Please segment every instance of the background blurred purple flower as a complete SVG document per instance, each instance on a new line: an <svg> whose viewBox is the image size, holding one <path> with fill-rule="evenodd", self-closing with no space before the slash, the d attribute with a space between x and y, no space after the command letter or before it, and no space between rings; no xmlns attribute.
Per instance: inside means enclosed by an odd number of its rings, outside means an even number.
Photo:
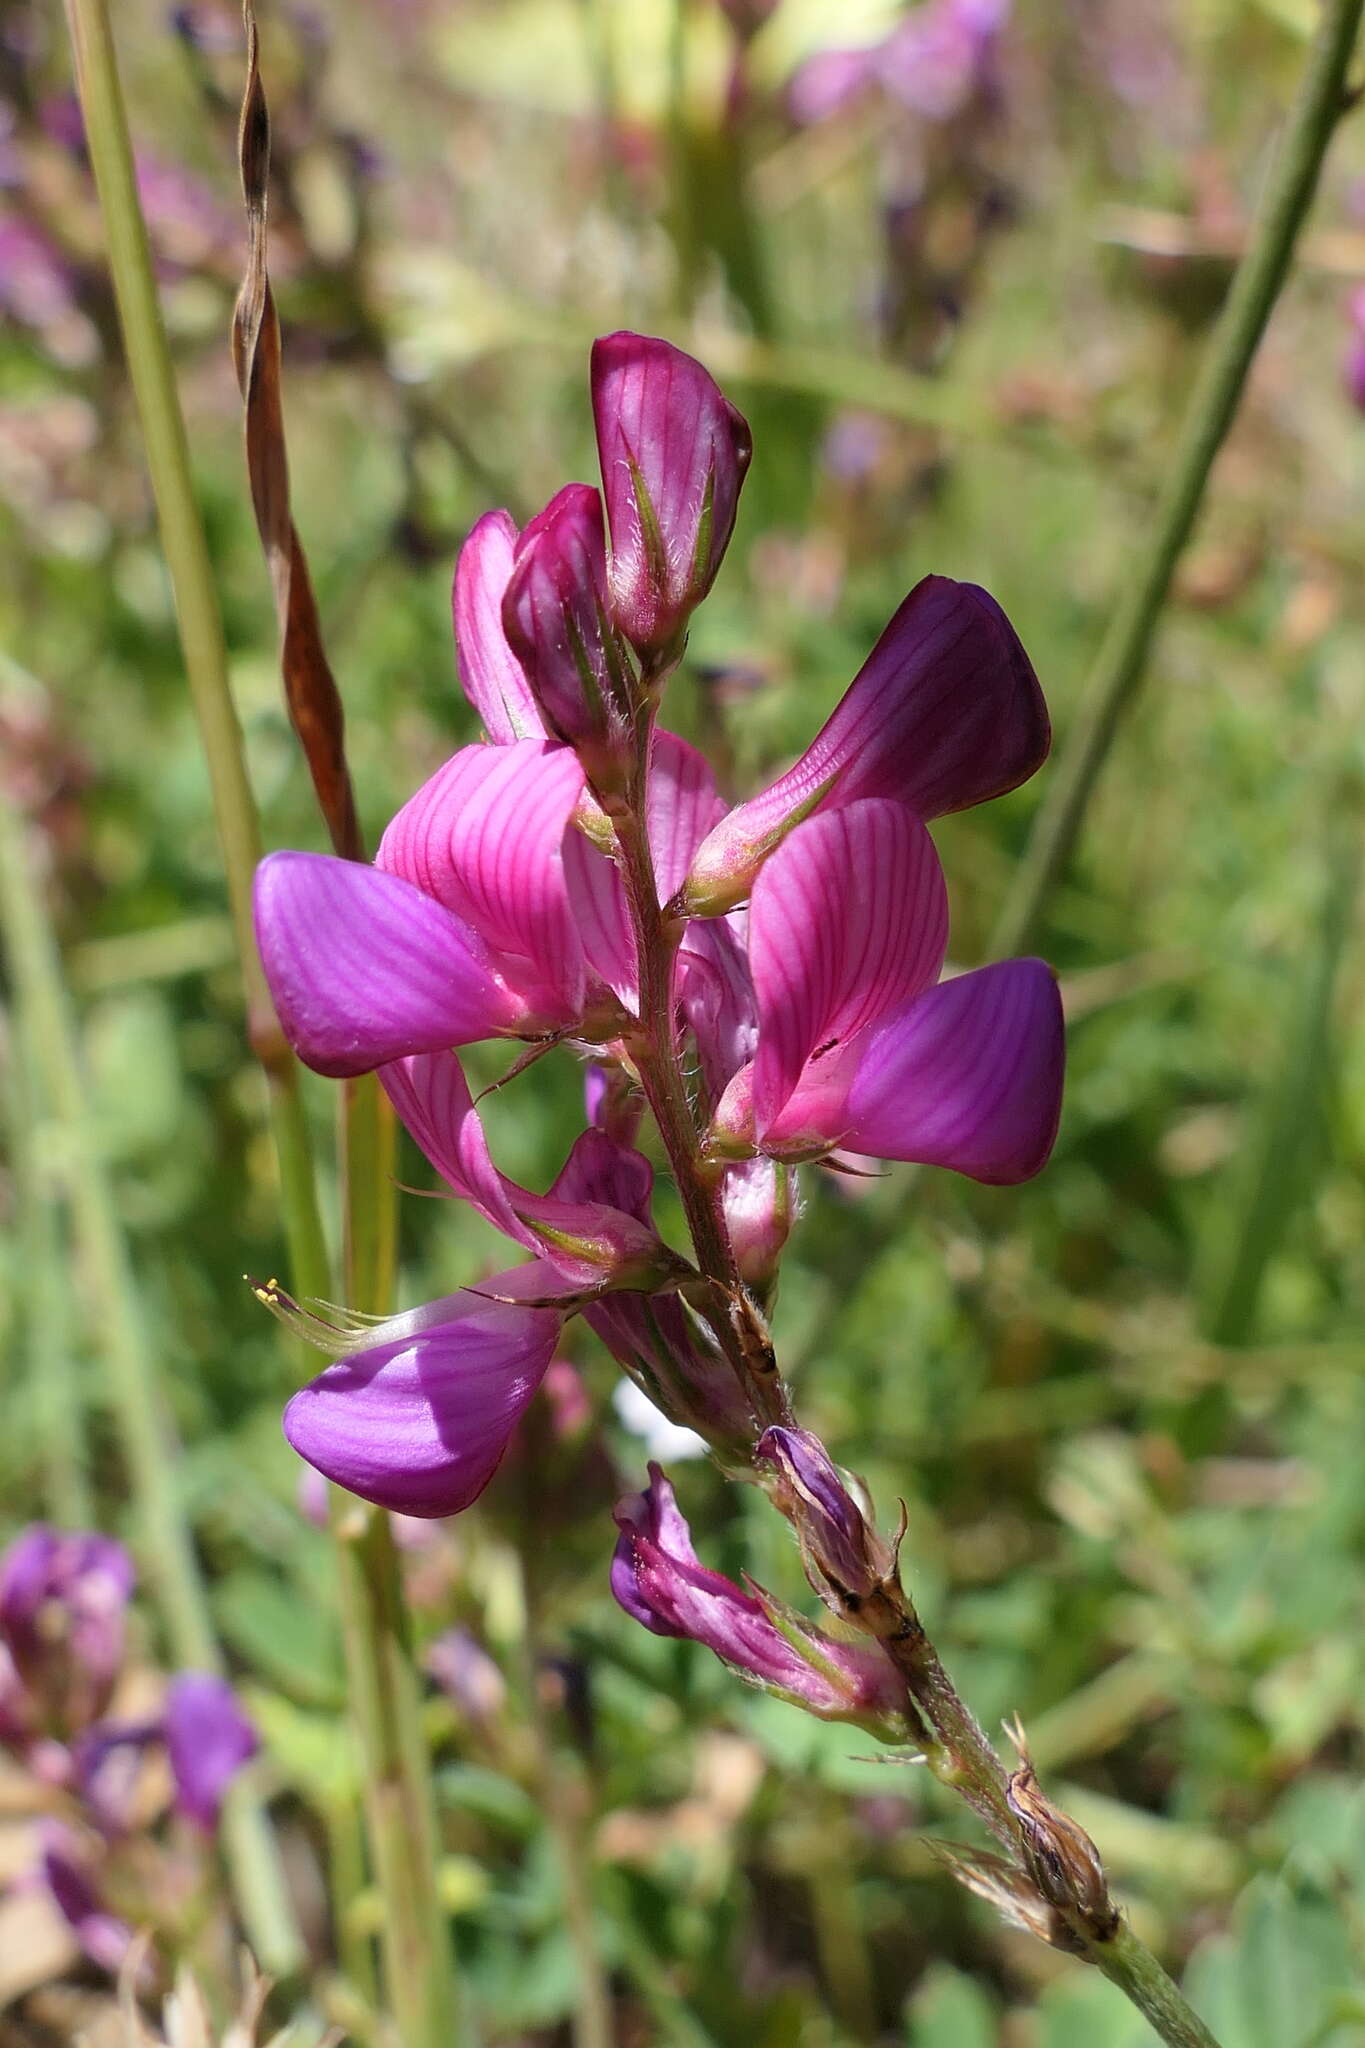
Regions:
<svg viewBox="0 0 1365 2048"><path fill-rule="evenodd" d="M184 1672L173 1678L167 1692L161 1725L175 1782L177 1809L207 1834L216 1830L225 1794L234 1777L259 1748L259 1738L226 1679L212 1673Z"/></svg>
<svg viewBox="0 0 1365 2048"><path fill-rule="evenodd" d="M0 1563L0 1729L6 1736L43 1733L67 1740L92 1724L105 1709L124 1660L125 1612L136 1579L131 1559L121 1543L94 1532L65 1532L37 1523L16 1539Z"/></svg>

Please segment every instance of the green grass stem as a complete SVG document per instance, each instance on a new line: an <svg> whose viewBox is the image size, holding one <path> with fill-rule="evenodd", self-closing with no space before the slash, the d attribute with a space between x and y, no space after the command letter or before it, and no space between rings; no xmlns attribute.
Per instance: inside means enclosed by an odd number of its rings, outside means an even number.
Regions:
<svg viewBox="0 0 1365 2048"><path fill-rule="evenodd" d="M68 0L79 89L127 358L141 422L189 680L207 759L245 988L251 1041L266 1071L293 1285L301 1294L328 1297L331 1279L296 1068L274 1018L254 942L249 895L262 841L230 688L220 608L192 479L185 426L160 309L136 179L106 0ZM361 1510L361 1539L338 1541L350 1697L363 1745L372 1849L384 1903L388 1990L404 2048L458 2048L452 1950L437 1892L433 1807L401 1586L387 1518ZM377 1291L392 1268L392 1229L380 1212L393 1193L382 1173L352 1168L351 1185L368 1189L349 1209L348 1243ZM383 1159L385 1115L372 1084L354 1093L349 1113L361 1153L372 1162ZM276 1967L288 1911L280 1891L276 1937L252 1914L248 1929L262 1959Z"/></svg>
<svg viewBox="0 0 1365 2048"><path fill-rule="evenodd" d="M166 1413L152 1343L142 1317L137 1288L110 1183L93 1134L74 1021L62 979L60 955L41 889L30 870L22 825L7 797L0 790L0 918L13 982L41 1065L41 1080L64 1173L81 1273L107 1374L107 1386L126 1457L136 1550L161 1609L171 1656L183 1667L216 1672L223 1668L203 1581L176 1483L177 1448ZM265 1813L247 1786L237 1786L224 1811L224 1840L244 1925L263 1965L275 1972L291 1971L303 1958L275 1846Z"/></svg>
<svg viewBox="0 0 1365 2048"><path fill-rule="evenodd" d="M1047 790L992 940L991 957L1020 953L1033 944L1051 895L1071 859L1095 787L1122 718L1142 681L1176 568L1201 506L1213 463L1235 416L1255 353L1288 272L1298 234L1310 208L1328 146L1347 104L1347 76L1365 0L1328 0L1249 240L1196 382L1144 546L1140 548L1056 764L1047 777Z"/></svg>

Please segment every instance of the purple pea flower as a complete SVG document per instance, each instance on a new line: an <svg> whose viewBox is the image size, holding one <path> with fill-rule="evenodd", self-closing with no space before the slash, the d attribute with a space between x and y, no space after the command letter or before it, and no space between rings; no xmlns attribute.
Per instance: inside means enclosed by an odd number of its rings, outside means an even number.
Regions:
<svg viewBox="0 0 1365 2048"><path fill-rule="evenodd" d="M749 917L749 957L757 1022L757 1052L733 1077L717 1110L712 1141L721 1154L742 1156L747 1148L794 1160L821 1156L837 1147L881 1158L944 1165L988 1183L1017 1183L1040 1170L1051 1150L1059 1117L1064 1054L1061 1004L1053 974L1040 960L1006 961L937 985L947 938L946 894L938 860L924 825L901 804L870 797L799 825L758 874Z"/></svg>
<svg viewBox="0 0 1365 2048"><path fill-rule="evenodd" d="M135 1581L133 1562L121 1543L93 1532L66 1532L38 1523L20 1534L0 1564L0 1738L20 1743L48 1734L67 1741L89 1727L106 1708L123 1663L125 1614Z"/></svg>
<svg viewBox="0 0 1365 2048"><path fill-rule="evenodd" d="M293 1397L285 1411L285 1434L299 1454L330 1479L377 1505L422 1519L452 1514L469 1505L486 1487L549 1366L567 1310L578 1305L593 1319L599 1303L633 1301L674 1281L680 1262L659 1240L650 1216L652 1169L642 1156L593 1127L581 1134L549 1195L534 1196L497 1172L456 1055L416 1055L381 1070L381 1078L401 1117L454 1192L536 1258L483 1284L358 1332L349 1352ZM308 1332L315 1342L342 1343L344 1332L317 1322ZM648 1304L651 1313L681 1310L659 1297Z"/></svg>
<svg viewBox="0 0 1365 2048"><path fill-rule="evenodd" d="M173 1678L167 1692L161 1728L173 1774L177 1809L207 1835L216 1831L226 1791L238 1771L258 1752L259 1738L227 1681L215 1673L183 1672Z"/></svg>
<svg viewBox="0 0 1365 2048"><path fill-rule="evenodd" d="M610 588L616 624L644 657L664 657L678 647L691 612L709 592L733 531L739 494L753 451L748 425L698 361L664 341L619 331L594 343L591 367L592 401L611 543Z"/></svg>
<svg viewBox="0 0 1365 2048"><path fill-rule="evenodd" d="M859 674L802 758L764 791L730 811L706 836L692 864L683 895L688 910L707 917L725 911L748 895L765 858L802 819L871 797L890 797L923 820L971 807L1012 790L1037 770L1051 745L1045 702L1029 659L998 603L977 586L930 575L915 586L886 628Z"/></svg>
<svg viewBox="0 0 1365 2048"><path fill-rule="evenodd" d="M898 1715L904 1693L889 1663L873 1645L833 1641L759 1590L748 1591L699 1563L669 1482L657 1465L650 1464L650 1486L619 1504L615 1516L620 1533L611 1571L612 1593L625 1611L653 1633L698 1641L748 1680L824 1719L884 1725Z"/></svg>

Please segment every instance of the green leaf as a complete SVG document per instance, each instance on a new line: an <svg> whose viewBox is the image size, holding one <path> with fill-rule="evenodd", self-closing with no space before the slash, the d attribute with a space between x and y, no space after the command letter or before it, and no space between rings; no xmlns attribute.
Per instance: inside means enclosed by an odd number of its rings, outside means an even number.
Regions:
<svg viewBox="0 0 1365 2048"><path fill-rule="evenodd" d="M340 1647L331 1611L309 1601L271 1575L245 1566L230 1574L215 1591L215 1613L222 1634L243 1659L293 1699L310 1706L339 1706L345 1697Z"/></svg>
<svg viewBox="0 0 1365 2048"><path fill-rule="evenodd" d="M266 1753L284 1779L305 1797L323 1809L346 1805L360 1796L360 1763L348 1724L331 1715L310 1711L275 1693L253 1688L245 1692L245 1704L259 1731Z"/></svg>
<svg viewBox="0 0 1365 2048"><path fill-rule="evenodd" d="M1080 1967L1051 1984L1039 2000L1037 2048L1160 2048L1157 2037L1119 1989L1093 1971Z"/></svg>
<svg viewBox="0 0 1365 2048"><path fill-rule="evenodd" d="M994 2004L976 1981L946 1965L936 1965L925 1974L910 2006L907 2039L908 2048L997 2048L998 2028Z"/></svg>
<svg viewBox="0 0 1365 2048"><path fill-rule="evenodd" d="M1343 1919L1333 1899L1293 1868L1281 1878L1256 1878L1240 1896L1231 1930L1202 1944L1191 1961L1185 1988L1225 2048L1323 2048L1328 2043L1345 2048L1350 2036L1332 2025L1334 2009L1356 1975Z"/></svg>

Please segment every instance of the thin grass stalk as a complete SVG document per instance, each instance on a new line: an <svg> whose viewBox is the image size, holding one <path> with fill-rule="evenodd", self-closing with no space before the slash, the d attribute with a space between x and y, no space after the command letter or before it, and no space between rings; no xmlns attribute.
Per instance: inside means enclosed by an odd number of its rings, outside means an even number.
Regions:
<svg viewBox="0 0 1365 2048"><path fill-rule="evenodd" d="M1332 1019L1341 965L1354 927L1361 866L1359 797L1346 790L1330 812L1324 846L1326 873L1317 925L1298 976L1279 1071L1267 1091L1246 1149L1248 1160L1230 1241L1225 1248L1207 1316L1207 1335L1213 1344L1231 1347L1245 1345L1254 1337L1265 1274L1311 1181L1311 1154L1322 1138L1332 1073Z"/></svg>
<svg viewBox="0 0 1365 2048"><path fill-rule="evenodd" d="M18 1215L20 1304L24 1362L32 1401L49 1515L61 1526L73 1529L93 1527L94 1513L88 1474L83 1390L75 1362L70 1296L66 1280L68 1257L62 1224L59 1186L47 1160L33 1032L26 1014L12 1005L7 1067L11 1155Z"/></svg>
<svg viewBox="0 0 1365 2048"><path fill-rule="evenodd" d="M593 1860L585 1823L584 1776L557 1743L553 1719L541 1690L542 1632L535 1511L529 1484L518 1520L517 1564L523 1621L521 1664L527 1719L535 1747L539 1799L559 1862L564 1924L574 1958L576 1983L570 2023L573 2048L612 2048L616 2038L611 1991L597 1935Z"/></svg>
<svg viewBox="0 0 1365 2048"><path fill-rule="evenodd" d="M1071 859L1096 784L1124 713L1143 681L1149 654L1177 565L1199 512L1213 463L1235 416L1256 350L1283 284L1337 123L1348 106L1347 77L1365 0L1328 0L1247 245L1194 388L1146 542L1115 612L1048 787L991 942L991 958L1022 952L1032 943L1053 891Z"/></svg>
<svg viewBox="0 0 1365 2048"><path fill-rule="evenodd" d="M438 1891L439 1841L429 1755L422 1726L420 1692L399 1558L388 1515L332 1487L329 1514L337 1546L348 1691L362 1746L367 1833L383 1905L384 1981L403 2048L457 2048L472 2037L459 1992L448 1919ZM392 1306L396 1257L396 1124L391 1107L374 1074L342 1084L339 1147L342 1165L345 1297L350 1308L381 1314Z"/></svg>
<svg viewBox="0 0 1365 2048"><path fill-rule="evenodd" d="M231 694L222 621L207 543L193 485L185 427L160 308L136 179L106 0L68 0L67 10L84 125L100 206L129 374L137 405L190 690L203 741L243 983L250 1040L265 1072L281 1185L283 1217L294 1287L309 1293L327 1293L328 1266L295 1063L277 1027L255 946L251 907L252 878L262 850L258 818L246 771L241 732Z"/></svg>
<svg viewBox="0 0 1365 2048"><path fill-rule="evenodd" d="M230 689L220 611L191 476L185 428L155 287L146 227L140 206L106 0L68 0L78 84L131 376L142 424L190 683L208 761L254 1047L266 1070L293 1284L301 1294L327 1297L332 1290L296 1066L277 1028L255 947L249 893L262 842ZM386 1849L374 1848L385 1908L391 1997L409 2018L400 2034L405 2048L459 2048L448 1932L437 1891L429 1762L422 1738L396 1559L385 1518L368 1516L359 1539L339 1542L343 1622L353 1706L363 1743L371 1813L382 1812ZM376 1212L369 1226L354 1215L349 1236L354 1249L365 1239L371 1285L381 1289L393 1239ZM383 1112L372 1104L353 1113L372 1122L371 1156L382 1158ZM250 1933L264 1961L280 1956L283 1943L253 1923ZM361 1201L382 1202L388 1186L379 1175ZM282 1890L275 1917L280 1930L291 1926Z"/></svg>
<svg viewBox="0 0 1365 2048"><path fill-rule="evenodd" d="M13 982L30 1026L64 1170L80 1266L101 1340L108 1391L122 1440L128 1473L137 1553L158 1599L173 1659L187 1668L221 1672L223 1665L189 1528L175 1484L176 1449L108 1176L93 1136L74 1023L62 978L60 956L41 889L29 869L21 820L0 792L0 915ZM293 1971L303 1956L272 1834L262 1807L245 1785L236 1787L224 1811L224 1840L242 1919L259 1959L274 1972Z"/></svg>

